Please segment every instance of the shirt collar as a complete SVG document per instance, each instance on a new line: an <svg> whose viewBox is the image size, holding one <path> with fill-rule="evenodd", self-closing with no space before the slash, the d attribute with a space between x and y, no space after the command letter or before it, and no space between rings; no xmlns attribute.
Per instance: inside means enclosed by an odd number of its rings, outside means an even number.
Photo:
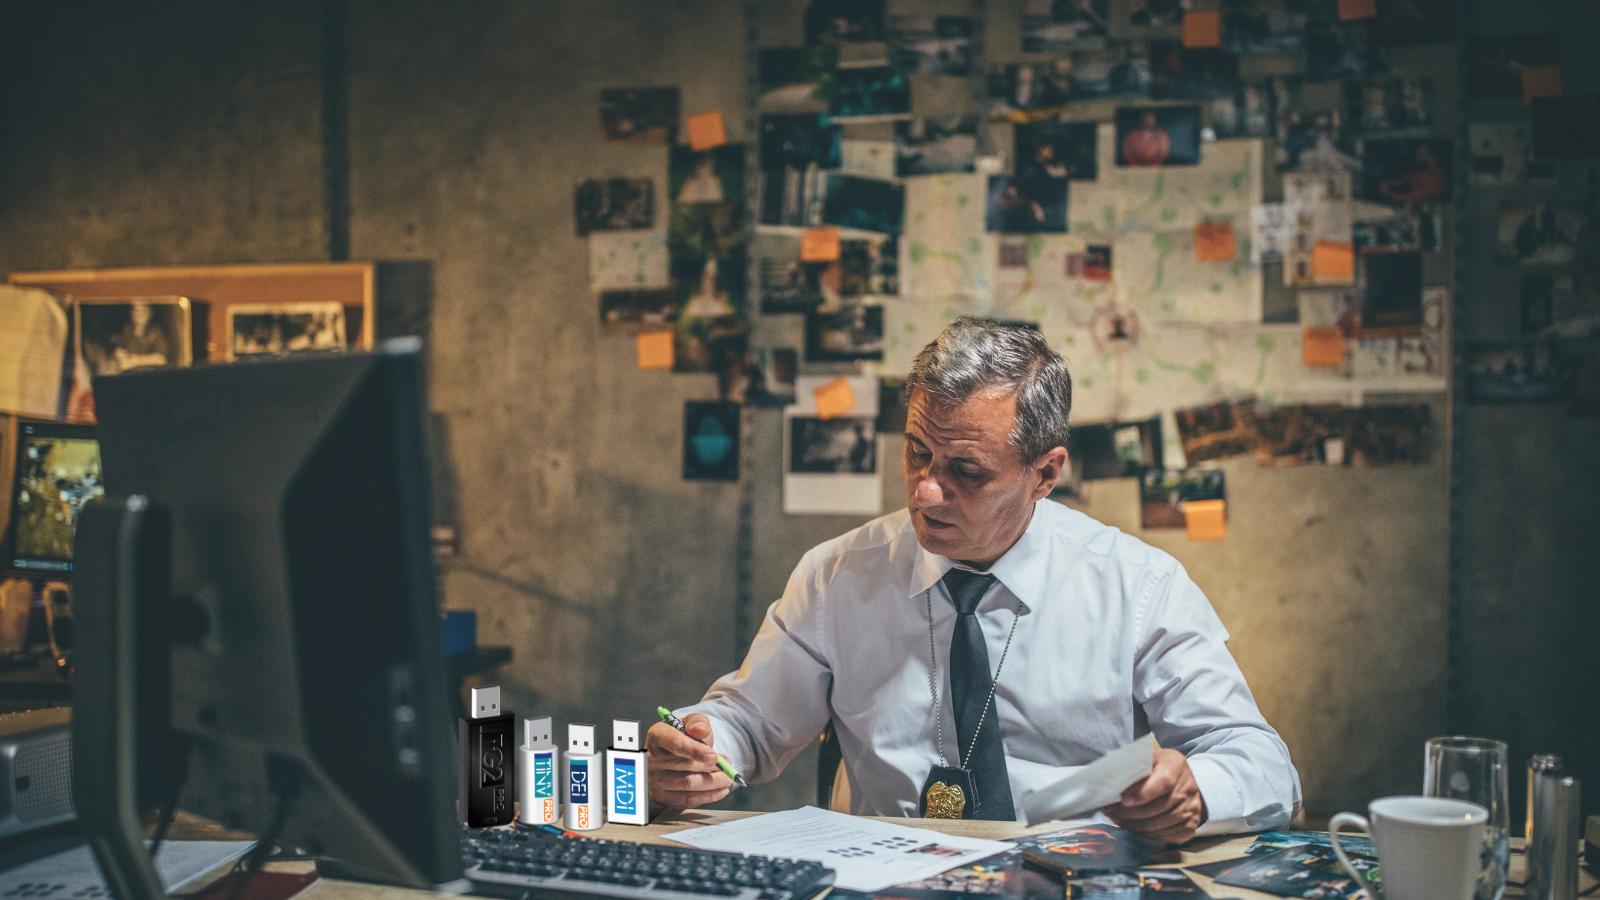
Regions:
<svg viewBox="0 0 1600 900"><path fill-rule="evenodd" d="M1042 500L1036 502L1030 521L1024 533L1012 547L987 570L1021 603L1020 614L1027 614L1042 595L1046 574L1047 526L1044 521L1046 513L1039 505L1050 501ZM913 567L907 596L916 597L934 586L955 563L948 558L929 552L918 543L918 557ZM912 531L914 540L914 526L908 524L907 528Z"/></svg>

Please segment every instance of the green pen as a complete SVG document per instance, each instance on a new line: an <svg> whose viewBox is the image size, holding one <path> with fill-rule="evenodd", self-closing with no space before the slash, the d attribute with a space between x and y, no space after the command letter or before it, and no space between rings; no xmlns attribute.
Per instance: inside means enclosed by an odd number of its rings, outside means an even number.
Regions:
<svg viewBox="0 0 1600 900"><path fill-rule="evenodd" d="M727 759L719 754L718 759L718 765L722 772L735 782L739 787L748 787L746 780L738 773ZM657 711L662 721L686 736L688 736L684 723L664 707L658 707Z"/></svg>

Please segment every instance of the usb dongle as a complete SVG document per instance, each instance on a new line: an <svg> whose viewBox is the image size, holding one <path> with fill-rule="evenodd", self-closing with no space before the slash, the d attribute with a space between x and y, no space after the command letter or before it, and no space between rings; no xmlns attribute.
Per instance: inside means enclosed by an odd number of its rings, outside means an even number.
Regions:
<svg viewBox="0 0 1600 900"><path fill-rule="evenodd" d="M616 823L647 825L649 820L648 785L648 756L641 749L640 722L633 720L613 720L613 736L611 745L606 754L608 821Z"/></svg>
<svg viewBox="0 0 1600 900"><path fill-rule="evenodd" d="M463 825L473 828L510 824L514 816L512 801L515 796L515 768L513 754L513 715L501 708L499 686L471 689L469 717L458 720L460 762L458 812Z"/></svg>

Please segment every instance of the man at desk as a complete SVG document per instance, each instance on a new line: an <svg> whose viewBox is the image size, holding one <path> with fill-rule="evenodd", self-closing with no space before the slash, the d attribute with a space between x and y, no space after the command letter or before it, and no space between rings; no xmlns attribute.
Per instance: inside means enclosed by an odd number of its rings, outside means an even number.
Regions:
<svg viewBox="0 0 1600 900"><path fill-rule="evenodd" d="M752 781L772 779L833 719L841 744L854 814L916 816L926 803L949 808L954 786L968 818L1017 820L1017 799L1149 731L1159 743L1153 772L1103 811L1114 823L1156 839L1180 843L1196 835L1265 829L1285 824L1300 803L1299 781L1283 742L1263 718L1225 644L1228 635L1200 590L1171 556L1047 498L1065 465L1071 382L1065 363L1034 330L963 317L920 353L910 375L904 461L908 506L808 551L767 615L740 669L716 681L700 704L679 711L691 735L706 738ZM662 724L648 731L653 800L689 808L718 800L731 789L711 750Z"/></svg>

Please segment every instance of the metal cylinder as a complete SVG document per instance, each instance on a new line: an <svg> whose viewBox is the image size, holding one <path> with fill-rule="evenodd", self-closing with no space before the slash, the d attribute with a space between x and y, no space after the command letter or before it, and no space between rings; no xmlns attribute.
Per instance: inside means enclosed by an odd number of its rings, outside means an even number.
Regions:
<svg viewBox="0 0 1600 900"><path fill-rule="evenodd" d="M1525 896L1530 900L1575 900L1578 880L1578 855L1577 848L1580 794L1580 785L1576 778L1560 777L1552 773L1540 773L1535 779L1534 808L1534 826L1531 839L1527 846L1528 877Z"/></svg>
<svg viewBox="0 0 1600 900"><path fill-rule="evenodd" d="M1536 754L1530 757L1527 768L1526 812L1524 838L1531 847L1534 822L1534 801L1536 776L1541 772L1558 773L1562 767L1562 758L1557 754Z"/></svg>

